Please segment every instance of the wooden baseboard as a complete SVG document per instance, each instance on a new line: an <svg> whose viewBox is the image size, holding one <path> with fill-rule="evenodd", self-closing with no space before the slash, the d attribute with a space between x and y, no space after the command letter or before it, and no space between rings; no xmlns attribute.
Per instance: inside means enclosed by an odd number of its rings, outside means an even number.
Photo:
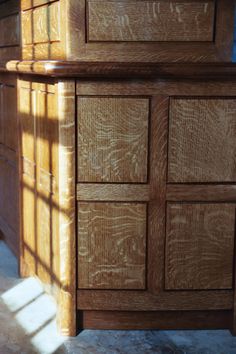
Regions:
<svg viewBox="0 0 236 354"><path fill-rule="evenodd" d="M183 329L232 329L232 311L226 310L221 310L219 311L164 311L140 312L118 311L78 311L78 330L85 329L98 329L115 330L127 329L131 330L150 329L166 330Z"/></svg>

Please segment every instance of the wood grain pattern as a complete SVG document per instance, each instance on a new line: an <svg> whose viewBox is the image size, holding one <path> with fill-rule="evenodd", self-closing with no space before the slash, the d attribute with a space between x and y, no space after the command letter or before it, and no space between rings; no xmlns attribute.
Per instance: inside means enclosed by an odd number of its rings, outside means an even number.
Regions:
<svg viewBox="0 0 236 354"><path fill-rule="evenodd" d="M4 120L5 122L3 131L4 137L4 144L10 149L16 152L17 152L18 148L18 141L17 130L18 126L17 121L17 105L14 103L17 102L17 97L16 82L14 85L10 84L6 84L2 86L3 94L3 112Z"/></svg>
<svg viewBox="0 0 236 354"><path fill-rule="evenodd" d="M159 81L159 75L154 76L155 80L151 79L138 79L138 76L134 77L136 80L125 79L119 80L115 80L99 79L99 86L96 80L92 80L88 81L84 80L77 80L77 85L76 89L77 95L86 95L96 96L100 95L113 97L122 94L122 95L137 96L141 94L147 96L155 96L160 95L181 97L183 99L188 99L191 97L196 96L197 99L201 98L209 99L209 93L212 100L213 99L217 99L225 97L227 91L227 99L236 97L236 90L235 79L231 65L229 68L228 75L222 74L221 78L215 73L215 79L211 77L204 81L203 77L192 77L191 75L194 75L193 71L200 69L194 65L193 66L191 71L191 64L189 73L194 81L188 80L186 76L182 79L177 73L169 80L162 80L163 76ZM233 80L229 80L230 72ZM185 69L188 69L187 64ZM206 66L202 64L199 66Z"/></svg>
<svg viewBox="0 0 236 354"><path fill-rule="evenodd" d="M232 288L232 280L235 222L235 205L227 204L168 204L167 209L166 253L165 289L217 289Z"/></svg>
<svg viewBox="0 0 236 354"><path fill-rule="evenodd" d="M0 4L0 56L1 60L5 61L13 59L20 59L20 28L19 5L19 1L15 0L6 0Z"/></svg>
<svg viewBox="0 0 236 354"><path fill-rule="evenodd" d="M85 290L81 289L77 291L77 308L81 310L108 311L166 311L217 310L233 310L233 298L234 294L233 290L208 290L200 291L194 290L180 291L165 291L158 294L136 290L131 291L129 290L116 291L108 290Z"/></svg>
<svg viewBox="0 0 236 354"><path fill-rule="evenodd" d="M36 125L35 119L36 111L36 98L35 91L31 90L30 84L24 85L24 81L18 80L18 108L19 130L20 155L21 187L24 186L20 191L20 213L21 217L20 222L20 250L21 248L20 257L20 273L22 277L37 272L37 265L35 261L35 253L37 249L35 228L36 218L35 212L36 206L35 184L36 178L36 170L35 139L34 141ZM28 173L25 173L25 159L31 167L27 169ZM25 264L27 264L27 269L30 273L25 274L26 269ZM26 248L25 240L27 244Z"/></svg>
<svg viewBox="0 0 236 354"><path fill-rule="evenodd" d="M164 249L166 214L165 206L166 200L166 192L167 146L168 122L168 118L169 98L164 96L152 97L151 106L151 123L150 146L150 195L148 221L148 228L149 232L148 239L148 290L152 293L159 295L164 289Z"/></svg>
<svg viewBox="0 0 236 354"><path fill-rule="evenodd" d="M217 43L212 42L212 18L207 11L204 17L204 6L200 15L193 19L192 13L190 9L194 7L199 9L202 6L206 5L208 9L212 9L212 1L159 1L95 1L91 1L92 7L97 6L93 13L93 24L89 24L90 20L89 14L86 19L87 4L86 0L71 0L68 4L68 27L70 35L67 42L67 59L71 60L107 62L150 62L154 63L175 62L185 63L202 62L206 63L223 61L230 62L232 57L232 46L233 40L232 36L234 23L234 0L218 0L215 2L216 10L216 15L214 21L214 34L216 33ZM187 25L182 32L181 39L201 38L201 29L205 34L205 38L210 38L210 42L194 41L162 41L154 42L151 38L157 38L158 30L161 26L148 25L149 20L154 22L153 6L147 6L150 4L160 4L160 8L166 10L166 17L163 21L166 31L170 38L177 38L175 34L177 31L180 39L181 28L185 27L178 20L183 14L184 9L187 8L184 25ZM110 40L118 38L117 42L98 42L88 41L88 38L97 39L99 35ZM113 23L109 22L110 18L105 6L114 9L114 13L118 12L118 16L113 15ZM172 20L179 31L174 30L172 31L168 25ZM144 39L144 41L121 42L126 38L131 39ZM162 15L158 13L158 6L156 6L156 20ZM189 26L193 31L193 35L190 34ZM201 26L197 25L198 19L201 23ZM98 13L102 20L99 21ZM127 8L131 9L128 14ZM199 33L195 31L200 28ZM89 25L89 31L87 29L87 25ZM176 22L172 19L177 18ZM103 9L101 11L96 8ZM138 8L142 9L138 12ZM108 29L106 32L106 25Z"/></svg>
<svg viewBox="0 0 236 354"><path fill-rule="evenodd" d="M236 109L236 103L235 99L200 99L172 99L170 107L170 123L169 146L168 177L168 182L236 182L236 121L235 117Z"/></svg>
<svg viewBox="0 0 236 354"><path fill-rule="evenodd" d="M0 229L6 242L17 256L19 255L19 239L18 235L19 231L19 220L18 187L19 174L18 173L18 161L17 124L16 89L16 78L8 73L2 74L0 76L0 197Z"/></svg>
<svg viewBox="0 0 236 354"><path fill-rule="evenodd" d="M89 0L87 13L88 29L88 40L91 41L213 41L215 1L209 1L201 2L193 1L189 2L179 1L128 1L124 2L120 1L107 1Z"/></svg>
<svg viewBox="0 0 236 354"><path fill-rule="evenodd" d="M149 185L145 185L115 184L109 184L87 183L84 184L80 182L77 186L77 200L84 201L149 201L150 195L150 190Z"/></svg>
<svg viewBox="0 0 236 354"><path fill-rule="evenodd" d="M71 81L60 81L58 84L58 108L59 130L59 220L59 249L58 251L60 259L60 278L61 288L58 302L59 306L59 311L57 321L62 334L70 336L75 336L77 332L76 297L76 267L77 263L76 252L76 214L75 210L76 206L76 171L75 167L76 153L75 135L76 131L75 126L75 84L73 80Z"/></svg>
<svg viewBox="0 0 236 354"><path fill-rule="evenodd" d="M36 88L36 135L35 139L36 147L36 196L37 200L36 213L36 228L37 238L36 236L37 247L36 262L38 257L43 263L38 261L37 272L38 276L44 284L54 284L53 277L59 279L59 273L58 268L59 266L59 258L52 255L58 253L58 240L57 238L59 225L58 214L58 202L58 197L52 192L58 190L58 159L54 158L58 155L58 129L55 122L57 118L57 98L55 94L50 92L47 87L52 85L45 85L43 89L39 87ZM49 179L49 187L45 180L45 174ZM52 182L53 180L57 187L52 188ZM45 272L45 266L49 270Z"/></svg>
<svg viewBox="0 0 236 354"><path fill-rule="evenodd" d="M19 229L18 225L19 219L18 211L19 213L18 204L18 164L16 152L10 150L4 145L0 144L0 192L1 196L0 205L0 230L2 231L5 242L7 243L14 253L15 255L19 256L19 243L18 236Z"/></svg>
<svg viewBox="0 0 236 354"><path fill-rule="evenodd" d="M17 0L6 0L2 1L1 0L0 7L0 18L2 18L13 15L19 13L19 1Z"/></svg>
<svg viewBox="0 0 236 354"><path fill-rule="evenodd" d="M116 329L125 330L134 330L146 328L147 329L169 330L197 329L201 330L206 329L225 329L231 327L232 317L231 311L177 311L173 312L159 311L161 312L152 311L148 312L138 311L133 312L129 311L116 311L115 316L113 311L83 311L83 315L79 324L79 329L104 329L111 330Z"/></svg>
<svg viewBox="0 0 236 354"><path fill-rule="evenodd" d="M49 79L32 81L27 77L20 80L18 84L19 100L19 114L21 133L22 176L21 207L22 218L21 241L21 276L38 276L46 289L56 300L59 308L57 319L60 331L65 335L76 335L76 297L75 224L75 133L74 129L75 117L75 82L63 81L57 84Z"/></svg>
<svg viewBox="0 0 236 354"><path fill-rule="evenodd" d="M219 54L220 60L224 61L228 58L232 57L232 42L234 39L234 31L227 31L230 27L235 21L235 15L232 6L235 6L231 0L225 0L217 3L217 13L221 15L216 17L215 26L215 42L216 48ZM227 21L227 25L225 24L225 20Z"/></svg>
<svg viewBox="0 0 236 354"><path fill-rule="evenodd" d="M0 19L0 45L1 47L12 46L18 46L20 42L19 29L19 16L18 14L14 14L5 18Z"/></svg>
<svg viewBox="0 0 236 354"><path fill-rule="evenodd" d="M59 1L48 2L44 2L37 5L35 1L29 9L27 4L22 8L28 8L22 11L21 16L22 42L23 43L22 50L22 57L27 60L44 59L65 59L65 39L67 35L64 27L65 17L65 10L66 2L57 0Z"/></svg>
<svg viewBox="0 0 236 354"><path fill-rule="evenodd" d="M79 232L78 243L78 288L107 289L145 289L145 283L146 231L146 205L134 203L85 203L79 202L78 207L78 228Z"/></svg>
<svg viewBox="0 0 236 354"><path fill-rule="evenodd" d="M58 204L58 124L56 123L57 111L57 98L54 84L48 80L42 83L32 81L28 80L19 80L19 85L18 92L19 102L18 106L19 114L21 148L20 152L21 157L21 211L22 215L21 228L21 275L37 275L44 285L47 291L56 296L60 287L59 268L59 257L57 256L59 251L58 228L59 219ZM27 267L27 274L24 273Z"/></svg>
<svg viewBox="0 0 236 354"><path fill-rule="evenodd" d="M236 202L236 185L204 185L190 184L184 185L180 184L167 185L167 195L166 197L168 201L192 201L225 202L223 201L232 202Z"/></svg>
<svg viewBox="0 0 236 354"><path fill-rule="evenodd" d="M153 88L152 95L160 85L165 88L168 85L173 86L173 80L176 80L175 84L180 88L179 81L186 86L187 84L193 88L205 85L207 87L209 84L209 80L212 80L211 84L216 89L219 85L219 89L223 85L230 85L230 89L226 94L230 96L234 95L232 88L232 81L235 81L236 75L236 68L234 63L207 63L203 65L200 63L190 63L183 65L179 65L179 63L160 63L130 62L126 63L118 62L109 62L77 61L55 61L45 60L31 61L33 60L21 61L12 60L6 63L7 70L13 72L17 72L50 76L60 78L87 78L99 79L101 83L107 78L112 79L107 86L113 84L113 87L119 83L114 79L123 79L123 85L129 79L129 84L131 89L134 85L139 86L143 79L147 79L145 85L150 85L149 79L152 79ZM155 81L154 83L154 78L163 80L161 82ZM170 85L170 81L165 83L164 79L172 80ZM138 81L130 81L134 78L139 79ZM191 80L195 80L194 85L191 85ZM204 83L198 81L204 79ZM91 81L89 87L95 81ZM1 61L0 63L0 71L1 69ZM206 91L203 88L203 93ZM189 80L184 82L187 78ZM79 82L82 83L81 79Z"/></svg>
<svg viewBox="0 0 236 354"><path fill-rule="evenodd" d="M23 42L23 44L31 44L44 43L56 41L60 41L60 27L59 6L59 2L55 2L49 5L40 7L35 9L23 12L22 15Z"/></svg>
<svg viewBox="0 0 236 354"><path fill-rule="evenodd" d="M147 164L148 144L147 146L148 132L149 102L148 98L108 98L78 97L77 121L78 123L78 182L146 182L147 178Z"/></svg>
<svg viewBox="0 0 236 354"><path fill-rule="evenodd" d="M53 2L56 0L21 0L21 9L24 10L30 9L33 8L47 4L51 2Z"/></svg>

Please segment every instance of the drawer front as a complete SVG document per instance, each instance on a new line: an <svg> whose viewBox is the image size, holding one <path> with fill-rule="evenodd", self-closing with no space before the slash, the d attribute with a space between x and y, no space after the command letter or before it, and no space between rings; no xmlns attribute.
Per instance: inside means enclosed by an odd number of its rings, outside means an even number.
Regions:
<svg viewBox="0 0 236 354"><path fill-rule="evenodd" d="M236 99L230 99L216 98L212 99L204 98L195 98L191 99L179 98L175 98L171 100L170 107L169 149L169 159L168 178L169 182L179 183L202 182L236 182Z"/></svg>
<svg viewBox="0 0 236 354"><path fill-rule="evenodd" d="M89 41L122 41L120 42L132 41L137 42L142 41L146 42L151 41L213 41L215 8L215 1L204 1L206 2L192 1L188 2L184 1L115 1L107 1L89 0L87 15L88 30L87 34Z"/></svg>

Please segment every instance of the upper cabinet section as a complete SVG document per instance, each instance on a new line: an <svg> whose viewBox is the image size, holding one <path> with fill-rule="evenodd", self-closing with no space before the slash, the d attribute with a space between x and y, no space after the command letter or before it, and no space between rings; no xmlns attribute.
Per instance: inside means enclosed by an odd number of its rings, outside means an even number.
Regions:
<svg viewBox="0 0 236 354"><path fill-rule="evenodd" d="M6 1L1 1L0 4L0 60L6 61L12 59L16 59L20 58L21 51L20 48L20 24L19 9L20 5L18 0L10 0Z"/></svg>
<svg viewBox="0 0 236 354"><path fill-rule="evenodd" d="M100 61L149 62L210 62L231 61L233 41L234 9L234 0L181 0L175 1L169 0L57 0L21 0L22 20L22 32L23 60L52 59Z"/></svg>
<svg viewBox="0 0 236 354"><path fill-rule="evenodd" d="M234 0L113 0L0 0L0 61L19 60L56 60L106 62L144 62L161 63L169 62L228 62L232 61L234 20Z"/></svg>

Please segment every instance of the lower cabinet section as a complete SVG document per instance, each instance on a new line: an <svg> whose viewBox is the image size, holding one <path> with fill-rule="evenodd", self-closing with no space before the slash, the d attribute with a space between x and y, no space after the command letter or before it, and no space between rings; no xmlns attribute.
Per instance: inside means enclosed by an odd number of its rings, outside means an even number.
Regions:
<svg viewBox="0 0 236 354"><path fill-rule="evenodd" d="M128 80L80 80L43 79L25 76L18 79L19 117L21 148L21 202L22 214L21 247L22 251L21 270L22 275L36 274L47 286L57 299L59 306L59 326L64 334L74 335L79 328L119 329L166 328L235 328L235 250L236 168L235 111L236 83L222 82Z"/></svg>
<svg viewBox="0 0 236 354"><path fill-rule="evenodd" d="M80 326L86 328L173 328L233 328L234 294L234 274L236 190L236 138L236 85L232 84L227 92L229 96L225 97L225 85L221 83L177 82L154 83L149 81L131 82L81 82L77 81L77 290L77 307Z"/></svg>

